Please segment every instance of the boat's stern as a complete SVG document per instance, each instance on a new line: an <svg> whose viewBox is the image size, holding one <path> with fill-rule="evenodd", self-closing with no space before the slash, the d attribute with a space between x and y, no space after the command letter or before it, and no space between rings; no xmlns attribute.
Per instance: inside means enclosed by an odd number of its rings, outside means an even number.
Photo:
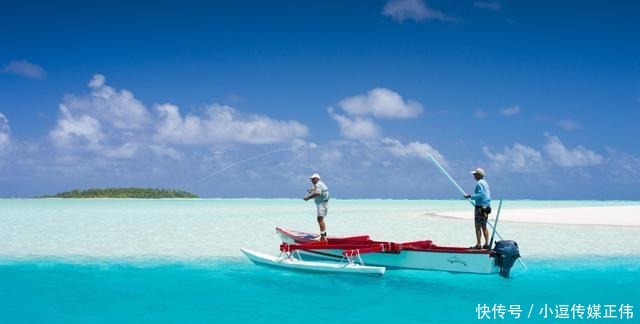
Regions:
<svg viewBox="0 0 640 324"><path fill-rule="evenodd" d="M509 277L510 270L515 262L520 256L517 242L510 240L503 240L496 242L493 252L494 262L495 266L500 267L500 275L506 278Z"/></svg>

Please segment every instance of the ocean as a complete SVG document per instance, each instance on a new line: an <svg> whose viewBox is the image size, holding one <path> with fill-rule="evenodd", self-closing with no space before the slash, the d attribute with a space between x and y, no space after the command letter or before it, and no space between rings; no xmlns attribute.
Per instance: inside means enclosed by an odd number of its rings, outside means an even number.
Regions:
<svg viewBox="0 0 640 324"><path fill-rule="evenodd" d="M497 224L503 238L516 240L528 270L516 263L508 280L498 276L390 269L382 278L311 274L287 271L254 265L241 255L241 246L277 255L279 241L274 231L275 226L316 232L315 211L312 203L291 199L196 199L192 200L38 199L0 199L0 323L300 323L429 323L504 322L609 321L638 322L640 259L640 227L507 223ZM428 238L440 245L466 246L474 243L473 224L466 220L428 217L429 213L471 209L464 200L331 200L327 221L329 235L369 234L379 240L409 241ZM638 201L504 201L503 208L532 208L561 207L640 205Z"/></svg>

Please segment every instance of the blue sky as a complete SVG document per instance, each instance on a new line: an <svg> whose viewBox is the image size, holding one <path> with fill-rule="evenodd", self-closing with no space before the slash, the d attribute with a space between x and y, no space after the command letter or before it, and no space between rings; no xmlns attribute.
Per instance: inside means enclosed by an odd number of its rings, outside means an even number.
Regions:
<svg viewBox="0 0 640 324"><path fill-rule="evenodd" d="M69 2L54 5L28 1L3 5L0 20L0 196L34 196L77 188L125 186L181 188L206 197L298 197L304 195L310 173L320 173L336 198L457 198L457 192L425 157L433 153L466 190L472 190L474 182L468 171L476 167L485 167L495 198L568 199L639 199L640 153L638 122L640 115L640 4L632 1L414 1L238 1L205 3L191 2L111 2L103 5Z"/></svg>

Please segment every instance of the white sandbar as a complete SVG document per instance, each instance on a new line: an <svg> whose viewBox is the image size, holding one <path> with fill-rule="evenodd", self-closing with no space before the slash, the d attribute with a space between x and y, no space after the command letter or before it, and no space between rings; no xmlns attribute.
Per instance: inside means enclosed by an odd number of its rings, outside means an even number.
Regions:
<svg viewBox="0 0 640 324"><path fill-rule="evenodd" d="M626 226L640 227L640 206L611 206L609 207L587 207L553 208L515 209L503 209L500 214L499 222L535 223L554 224L589 225ZM435 216L447 217L461 219L473 219L473 211L470 206L469 211L456 211L439 213ZM497 213L497 207L495 206L490 218L494 219Z"/></svg>

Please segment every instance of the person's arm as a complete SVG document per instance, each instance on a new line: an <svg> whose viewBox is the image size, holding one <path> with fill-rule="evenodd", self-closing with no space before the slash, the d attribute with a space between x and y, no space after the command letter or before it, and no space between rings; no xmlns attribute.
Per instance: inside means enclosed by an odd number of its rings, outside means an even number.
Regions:
<svg viewBox="0 0 640 324"><path fill-rule="evenodd" d="M482 186L479 182L476 186L474 195L473 193L470 197L472 200L476 200L479 198L483 198L486 196L486 192L484 186Z"/></svg>
<svg viewBox="0 0 640 324"><path fill-rule="evenodd" d="M320 195L320 193L318 189L316 187L315 191L314 189L309 190L309 194L303 198L306 201L310 199L312 199Z"/></svg>
<svg viewBox="0 0 640 324"><path fill-rule="evenodd" d="M472 196L472 195L468 193L465 193L464 196L464 198L468 199L473 197ZM478 184L476 184L475 192L476 191L477 191Z"/></svg>

